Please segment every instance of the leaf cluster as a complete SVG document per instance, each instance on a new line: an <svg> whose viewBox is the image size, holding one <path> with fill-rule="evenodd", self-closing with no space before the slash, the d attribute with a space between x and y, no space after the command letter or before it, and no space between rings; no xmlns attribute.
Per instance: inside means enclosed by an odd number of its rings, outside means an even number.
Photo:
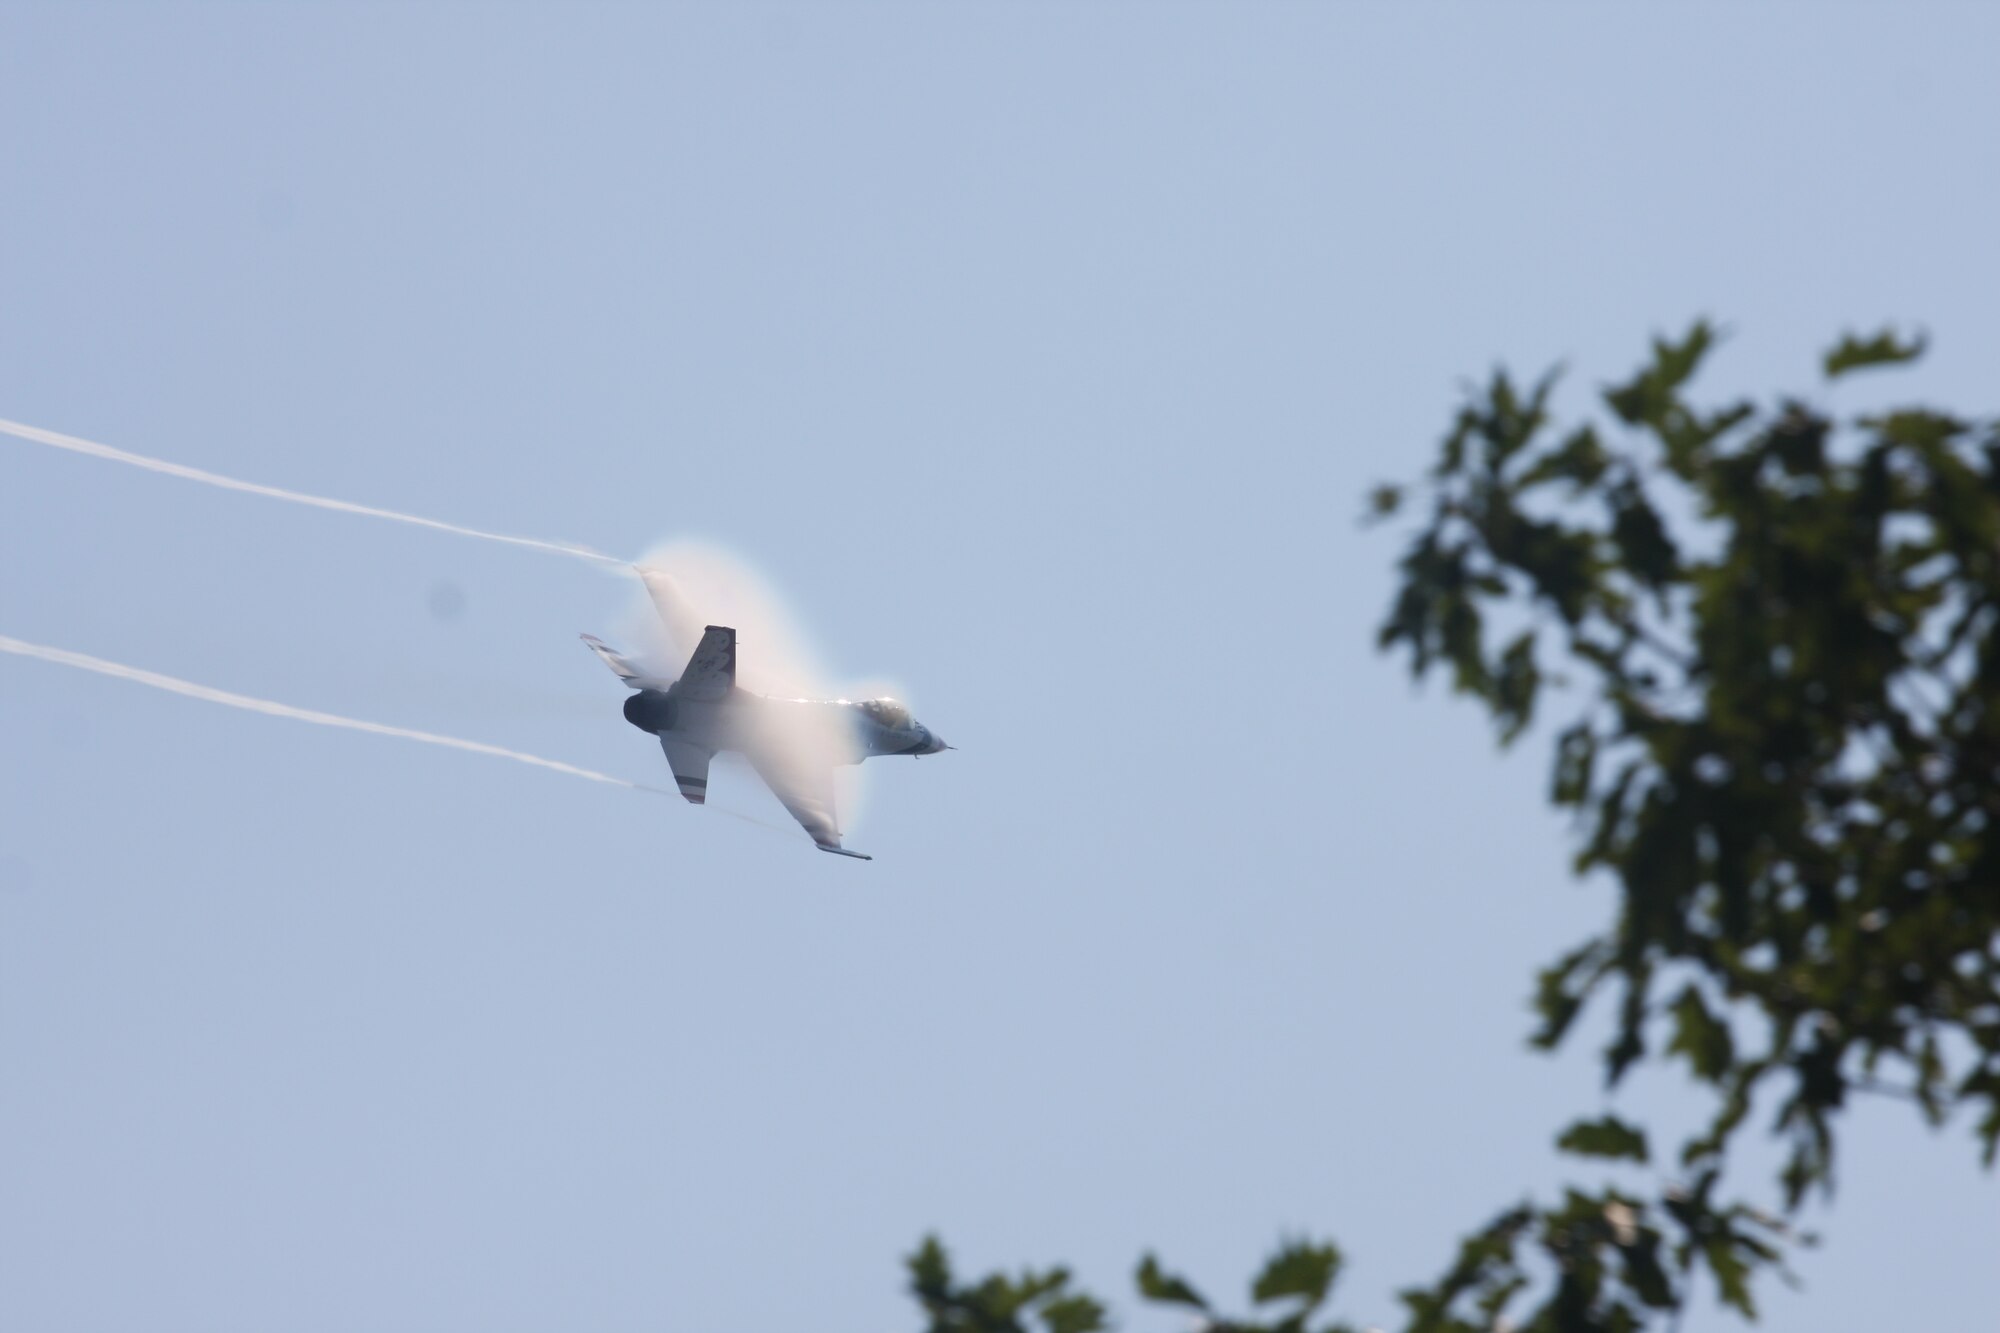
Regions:
<svg viewBox="0 0 2000 1333"><path fill-rule="evenodd" d="M1345 1323L1310 1324L1327 1299L1344 1260L1336 1245L1296 1239L1283 1242L1250 1285L1250 1300L1257 1307L1276 1305L1280 1308L1251 1317L1234 1317L1217 1314L1206 1300L1185 1280L1162 1269L1150 1252L1142 1259L1135 1278L1140 1295L1148 1301L1182 1306L1199 1313L1207 1333L1353 1333Z"/></svg>
<svg viewBox="0 0 2000 1333"><path fill-rule="evenodd" d="M1711 1201L1717 1174L1709 1170L1686 1189L1675 1189L1653 1202L1610 1189L1592 1193L1570 1190L1559 1205L1540 1208L1525 1204L1504 1213L1463 1241L1454 1264L1434 1286L1405 1292L1409 1333L1483 1333L1503 1327L1527 1333L1634 1333L1663 1313L1683 1309L1694 1276L1706 1271L1723 1300L1749 1318L1757 1316L1748 1277L1760 1265L1782 1266L1783 1245L1792 1237L1785 1223L1742 1204L1718 1207ZM1551 1277L1545 1285L1536 1281L1543 1271Z"/></svg>
<svg viewBox="0 0 2000 1333"><path fill-rule="evenodd" d="M1046 1333L1092 1333L1107 1327L1104 1307L1093 1298L1070 1288L1068 1270L1027 1271L1016 1279L997 1272L973 1284L960 1284L953 1278L946 1253L937 1238L929 1236L908 1260L912 1290L930 1317L926 1333L1033 1333L1028 1318L1037 1319ZM1199 1315L1206 1333L1354 1333L1349 1325L1311 1322L1328 1297L1343 1262L1335 1245L1298 1240L1284 1241L1251 1284L1250 1301L1264 1313L1242 1318L1219 1315L1188 1281L1163 1269L1153 1255L1147 1253L1136 1270L1135 1283L1139 1296L1150 1302L1180 1307Z"/></svg>
<svg viewBox="0 0 2000 1333"><path fill-rule="evenodd" d="M945 1248L935 1236L929 1236L906 1261L912 1293L926 1312L928 1333L1094 1333L1107 1327L1105 1308L1091 1296L1071 1288L1069 1271L1060 1267L1039 1272L1027 1269L1016 1278L997 1272L975 1283L961 1283L955 1278Z"/></svg>

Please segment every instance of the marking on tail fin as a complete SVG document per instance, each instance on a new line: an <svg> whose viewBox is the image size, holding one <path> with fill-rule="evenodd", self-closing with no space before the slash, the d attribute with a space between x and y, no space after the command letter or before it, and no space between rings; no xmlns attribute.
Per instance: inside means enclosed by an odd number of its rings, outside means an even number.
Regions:
<svg viewBox="0 0 2000 1333"><path fill-rule="evenodd" d="M706 626L704 634L674 688L675 697L706 701L716 701L728 697L735 687L736 665L736 632L731 626Z"/></svg>

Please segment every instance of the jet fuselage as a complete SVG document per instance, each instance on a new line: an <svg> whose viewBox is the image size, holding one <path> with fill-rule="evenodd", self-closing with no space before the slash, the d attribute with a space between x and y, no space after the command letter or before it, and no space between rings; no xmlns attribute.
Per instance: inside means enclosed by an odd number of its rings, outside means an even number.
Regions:
<svg viewBox="0 0 2000 1333"><path fill-rule="evenodd" d="M681 699L656 689L642 689L628 697L623 706L624 717L636 728L654 735L680 737L711 750L747 751L775 730L824 737L836 763L857 764L870 757L886 755L928 756L949 748L933 731L910 716L908 710L894 700L836 701L776 699L736 687L721 701Z"/></svg>

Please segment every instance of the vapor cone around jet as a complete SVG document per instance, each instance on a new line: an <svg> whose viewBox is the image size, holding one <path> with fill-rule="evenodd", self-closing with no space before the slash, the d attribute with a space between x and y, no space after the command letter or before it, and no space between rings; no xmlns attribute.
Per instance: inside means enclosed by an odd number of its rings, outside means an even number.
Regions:
<svg viewBox="0 0 2000 1333"><path fill-rule="evenodd" d="M585 643L633 693L622 705L626 721L657 738L684 798L698 806L708 801L711 760L723 752L739 753L822 851L869 859L845 846L835 776L879 755L933 755L951 747L892 698L855 701L832 697L771 596L741 563L709 548L681 544L653 551L636 567L653 614L651 625L641 625L642 638L655 646L639 661L585 633Z"/></svg>

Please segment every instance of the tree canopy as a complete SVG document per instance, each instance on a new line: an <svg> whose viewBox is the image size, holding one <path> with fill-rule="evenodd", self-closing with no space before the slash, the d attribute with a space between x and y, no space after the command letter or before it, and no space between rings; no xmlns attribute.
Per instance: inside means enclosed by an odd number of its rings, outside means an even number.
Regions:
<svg viewBox="0 0 2000 1333"><path fill-rule="evenodd" d="M1551 803L1576 821L1575 872L1616 890L1610 925L1556 958L1534 981L1535 1045L1560 1048L1593 1005L1607 1009L1613 1036L1602 1057L1611 1087L1641 1065L1680 1065L1710 1094L1707 1122L1683 1141L1657 1149L1646 1126L1605 1115L1557 1131L1564 1153L1628 1166L1631 1183L1509 1205L1463 1240L1441 1278L1403 1294L1409 1333L1462 1333L1495 1328L1604 1333L1658 1326L1687 1304L1704 1274L1725 1303L1754 1319L1754 1279L1782 1266L1805 1204L1831 1192L1841 1117L1856 1096L1895 1097L1933 1126L1962 1113L1987 1167L2000 1146L2000 429L1922 406L1839 420L1800 396L1699 406L1687 390L1717 335L1701 322L1602 395L1603 413L1566 426L1553 419L1554 372L1524 386L1502 371L1468 395L1425 478L1372 495L1374 517L1417 516L1379 646L1482 703L1504 744L1547 737ZM960 1285L935 1238L909 1262L932 1333L1084 1333L1105 1326L1106 1308L1058 1270ZM1200 1310L1217 1330L1339 1333L1314 1322L1341 1267L1337 1247L1289 1241L1250 1286L1251 1317L1223 1315L1148 1254L1135 1274L1140 1297ZM1778 1177L1751 1199L1723 1198L1723 1168L1756 1111L1784 1148ZM1921 340L1845 336L1821 362L1827 380L1916 359Z"/></svg>

